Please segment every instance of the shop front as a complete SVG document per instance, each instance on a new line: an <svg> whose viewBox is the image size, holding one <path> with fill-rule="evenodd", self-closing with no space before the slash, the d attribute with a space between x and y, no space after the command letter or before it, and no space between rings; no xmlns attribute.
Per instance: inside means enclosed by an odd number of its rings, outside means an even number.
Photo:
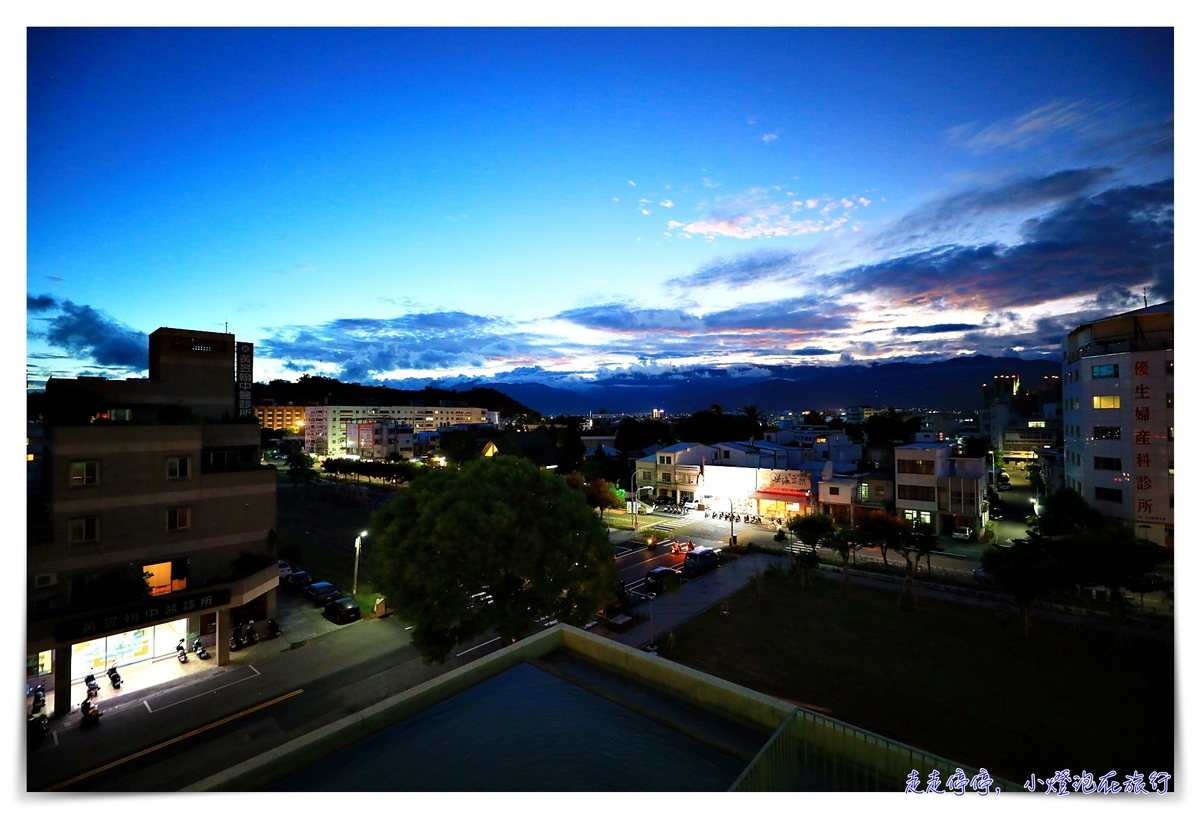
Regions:
<svg viewBox="0 0 1200 818"><path fill-rule="evenodd" d="M101 674L115 662L121 667L175 655L179 640L188 638L188 620L184 618L77 643L71 646L71 681L78 681L89 673Z"/></svg>
<svg viewBox="0 0 1200 818"><path fill-rule="evenodd" d="M765 519L769 518L786 522L790 517L807 513L809 497L809 492L790 492L757 491L751 497L757 503L756 512L759 516Z"/></svg>

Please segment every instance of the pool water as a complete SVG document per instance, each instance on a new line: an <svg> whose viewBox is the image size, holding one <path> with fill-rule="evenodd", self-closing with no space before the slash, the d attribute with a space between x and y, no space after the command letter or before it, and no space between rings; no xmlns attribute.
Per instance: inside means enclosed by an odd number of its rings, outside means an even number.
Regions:
<svg viewBox="0 0 1200 818"><path fill-rule="evenodd" d="M272 790L302 791L725 791L743 770L745 762L537 668L524 663L395 724L278 781Z"/></svg>

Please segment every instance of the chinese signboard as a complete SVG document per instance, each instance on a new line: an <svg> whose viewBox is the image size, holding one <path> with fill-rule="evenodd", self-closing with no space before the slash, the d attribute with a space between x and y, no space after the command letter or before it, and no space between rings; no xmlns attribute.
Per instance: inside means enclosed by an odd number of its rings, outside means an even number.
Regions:
<svg viewBox="0 0 1200 818"><path fill-rule="evenodd" d="M758 490L763 491L772 491L795 492L807 491L811 485L810 475L803 471L768 469L758 469Z"/></svg>
<svg viewBox="0 0 1200 818"><path fill-rule="evenodd" d="M1154 461L1163 456L1151 428L1145 428L1162 421L1162 417L1154 417L1153 392L1151 380L1151 363L1147 360L1134 360L1133 365L1134 384L1133 393L1135 402L1133 411L1135 423L1133 433L1135 470L1132 479L1135 491L1135 516L1138 521L1153 522L1166 522L1165 509L1155 507L1162 504L1161 498L1156 498L1155 483L1162 471L1161 464ZM1166 395L1157 395L1160 399Z"/></svg>
<svg viewBox="0 0 1200 818"><path fill-rule="evenodd" d="M239 342L236 345L236 375L237 413L239 417L249 416L253 414L252 399L253 365L253 343Z"/></svg>
<svg viewBox="0 0 1200 818"><path fill-rule="evenodd" d="M78 617L57 623L55 633L57 641L64 642L90 638L123 630L133 630L157 623L192 615L229 604L231 591L226 588L175 597L152 598L138 604L89 616Z"/></svg>

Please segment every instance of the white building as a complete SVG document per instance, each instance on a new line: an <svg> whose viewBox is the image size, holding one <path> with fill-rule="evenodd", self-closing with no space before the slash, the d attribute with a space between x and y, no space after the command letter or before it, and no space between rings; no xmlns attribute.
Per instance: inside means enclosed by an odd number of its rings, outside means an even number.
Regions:
<svg viewBox="0 0 1200 818"><path fill-rule="evenodd" d="M1081 325L1067 335L1063 342L1064 448L1064 482L1107 517L1136 526L1136 534L1163 545L1173 546L1173 427L1173 301Z"/></svg>
<svg viewBox="0 0 1200 818"><path fill-rule="evenodd" d="M939 439L933 433L917 433L916 442L895 448L896 515L914 522L932 524L937 533L948 532L959 526L969 526L979 533L987 521L985 466L984 458L953 457L954 442Z"/></svg>
<svg viewBox="0 0 1200 818"><path fill-rule="evenodd" d="M397 456L410 459L414 456L414 432L413 427L388 419L362 423L348 423L346 427L346 455L366 460L386 460L393 456Z"/></svg>
<svg viewBox="0 0 1200 818"><path fill-rule="evenodd" d="M348 454L347 435L350 427L365 423L387 420L411 427L415 432L434 431L459 424L483 425L489 422L489 413L486 409L474 407L369 406L336 406L305 406L305 450L318 457L340 457Z"/></svg>

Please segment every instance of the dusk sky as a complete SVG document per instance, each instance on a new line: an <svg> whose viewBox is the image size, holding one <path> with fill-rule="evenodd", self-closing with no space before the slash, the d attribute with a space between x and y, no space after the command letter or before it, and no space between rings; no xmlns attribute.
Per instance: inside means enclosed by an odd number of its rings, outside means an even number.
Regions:
<svg viewBox="0 0 1200 818"><path fill-rule="evenodd" d="M1057 356L1063 334L1081 321L1174 296L1174 47L1170 29L586 29L532 30L360 29L31 29L28 39L28 385L38 389L49 375L143 376L147 334L162 325L229 332L255 344L258 380L314 373L411 386L491 376L566 385L617 372L657 372L716 366L751 373L773 365L940 359L969 354Z"/></svg>

